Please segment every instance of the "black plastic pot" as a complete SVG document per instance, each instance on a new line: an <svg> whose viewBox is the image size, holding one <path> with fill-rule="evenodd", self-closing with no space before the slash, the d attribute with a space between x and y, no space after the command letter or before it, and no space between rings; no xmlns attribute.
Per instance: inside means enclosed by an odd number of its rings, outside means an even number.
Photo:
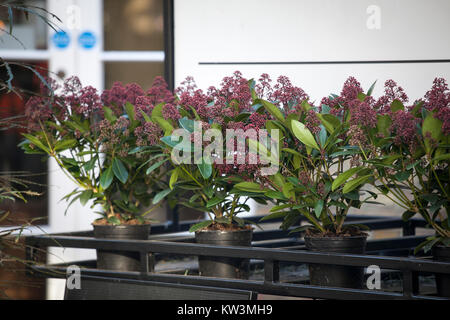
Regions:
<svg viewBox="0 0 450 320"><path fill-rule="evenodd" d="M314 285L323 286L338 287L355 288L359 289L363 287L364 275L364 267L345 266L316 264L309 264L310 284ZM366 246L366 236L354 236L352 237L305 237L305 243L308 250L314 251L335 253L364 254Z"/></svg>
<svg viewBox="0 0 450 320"><path fill-rule="evenodd" d="M450 274L435 274L437 290L439 296L446 297L450 297ZM440 246L435 246L433 250L434 259L441 262L450 262L450 247Z"/></svg>
<svg viewBox="0 0 450 320"><path fill-rule="evenodd" d="M199 256L199 274L202 276L227 278L242 279L248 279L249 267L249 259L207 256ZM226 246L251 246L252 234L252 229L247 229L243 230L224 231L208 230L200 230L195 233L195 239L197 243L204 244Z"/></svg>
<svg viewBox="0 0 450 320"><path fill-rule="evenodd" d="M97 249L97 268L104 269L122 271L140 271L140 256L138 252L132 252L108 250L103 250ZM148 240L150 232L150 224L142 224L140 225L94 225L94 235L96 238L109 239Z"/></svg>

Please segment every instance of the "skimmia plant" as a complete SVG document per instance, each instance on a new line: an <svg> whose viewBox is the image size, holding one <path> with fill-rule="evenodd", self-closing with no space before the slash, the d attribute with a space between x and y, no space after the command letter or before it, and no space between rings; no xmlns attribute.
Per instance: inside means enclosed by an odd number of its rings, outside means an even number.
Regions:
<svg viewBox="0 0 450 320"><path fill-rule="evenodd" d="M83 87L76 76L66 80L61 89L55 81L48 80L52 85L52 91L44 90L42 97L31 97L26 106L26 115L28 119L28 133L24 134L25 139L20 145L27 153L43 153L53 158L70 180L76 185L76 189L65 197L69 205L78 200L84 205L92 199L92 206L98 205L102 206L101 217L96 223L117 224L143 224L145 215L156 206L145 211L152 197L167 186L161 170L156 170L152 172L148 170L162 153L158 141L163 132L151 120L148 115L156 105L170 101L173 97L162 79L157 78L152 87L146 92L136 84L129 84L125 86L116 82L110 90L106 90L100 95L94 87Z"/></svg>
<svg viewBox="0 0 450 320"><path fill-rule="evenodd" d="M280 129L282 138L280 154L280 172L273 176L265 179L271 190L264 194L279 203L271 209L272 213L262 219L283 218L282 228L287 229L298 223L302 215L311 223L293 230L298 231L308 229L310 233L317 233L323 235L346 235L360 233L361 226L343 224L348 212L351 207L359 208L365 203L371 202L377 195L369 190L363 190L364 186L374 180L368 165L362 161L363 156L370 156L370 151L366 150L365 135L376 134L376 115L372 109L371 88L367 94L363 93L358 82L353 78L349 78L346 82L340 96L334 95L322 100L321 106L315 106L309 102L308 96L299 89L295 91L291 89L289 94L282 95L285 101L272 97L272 101L265 101L266 111L272 115L272 119L266 122L266 127L270 128L275 127Z"/></svg>
<svg viewBox="0 0 450 320"><path fill-rule="evenodd" d="M194 225L190 231L194 231L204 228L214 229L245 228L250 222L238 217L238 213L250 211L247 200L251 198L266 205L260 186L250 181L255 176L260 175L262 165L257 156L253 161L249 161L249 149L245 147L249 139L246 134L250 133L257 139L260 134L259 129L263 128L263 115L253 113L256 105L251 92L252 81L243 78L239 72L235 72L233 76L224 78L219 88L209 87L207 94L196 88L193 78L187 78L177 90L178 96L175 108L171 108L172 119L177 118L177 123L171 123L175 127L164 126L169 129L161 140L166 146L170 155L173 168L170 173L170 188L176 192L180 204L209 214L210 219ZM240 142L244 149L239 148ZM182 150L181 157L177 156Z"/></svg>
<svg viewBox="0 0 450 320"><path fill-rule="evenodd" d="M380 100L380 107L389 106L379 120L380 126L382 130L381 137L372 139L370 143L375 146L377 156L368 161L376 170L377 186L380 191L390 197L393 202L404 209L403 219L407 220L418 214L437 232L416 248L416 252L422 249L427 252L436 244L450 245L450 222L449 218L450 202L450 186L449 182L450 166L450 92L444 79L436 78L431 89L426 93L424 98L415 102L410 106L404 106L408 101L406 96L398 93L402 91L392 82L387 82L385 86L385 94Z"/></svg>

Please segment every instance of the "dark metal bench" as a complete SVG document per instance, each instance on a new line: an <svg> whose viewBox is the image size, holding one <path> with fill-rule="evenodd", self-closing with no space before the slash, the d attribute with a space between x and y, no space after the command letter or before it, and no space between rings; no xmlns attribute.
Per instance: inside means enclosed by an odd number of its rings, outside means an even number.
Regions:
<svg viewBox="0 0 450 320"><path fill-rule="evenodd" d="M85 276L82 275L80 281L81 289L68 289L66 285L64 300L255 300L257 296L255 292L243 290L220 288L192 285L178 284L139 280L117 278L111 277Z"/></svg>

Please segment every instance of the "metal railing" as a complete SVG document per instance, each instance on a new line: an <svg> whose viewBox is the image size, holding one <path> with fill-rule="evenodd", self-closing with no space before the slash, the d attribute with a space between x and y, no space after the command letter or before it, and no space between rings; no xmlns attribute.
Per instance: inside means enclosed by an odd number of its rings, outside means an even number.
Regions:
<svg viewBox="0 0 450 320"><path fill-rule="evenodd" d="M398 218L374 217L352 217L348 218L348 223L356 221L375 230L402 228L404 237L369 240L367 244L367 254L362 255L314 252L304 250L304 244L301 239L282 230L254 231L252 247L234 247L209 245L193 243L193 236L170 232L176 230L185 231L193 222L185 222L175 225L169 223L153 226L149 240L118 240L92 238L92 232L80 232L74 233L32 236L27 238L27 259L35 260L37 251L43 248L59 246L75 248L84 248L139 252L141 260L141 272L124 272L95 269L92 262L84 262L87 267L82 269L83 274L101 276L143 280L247 290L265 294L326 299L444 299L440 297L421 293L419 283L419 274L450 274L450 263L434 261L426 257L410 257L413 248L423 240L426 236L415 236L415 229L426 225L423 220L415 219L405 222ZM280 263L307 264L325 264L366 267L375 265L382 269L394 270L401 275L402 283L401 292L314 286L307 283L294 283L280 280ZM212 256L246 258L261 262L264 271L263 280L253 280L214 278L180 274L158 273L154 271L152 260L157 255L194 256ZM41 276L65 278L65 265L36 265L31 266L31 271ZM260 217L254 217L255 221Z"/></svg>

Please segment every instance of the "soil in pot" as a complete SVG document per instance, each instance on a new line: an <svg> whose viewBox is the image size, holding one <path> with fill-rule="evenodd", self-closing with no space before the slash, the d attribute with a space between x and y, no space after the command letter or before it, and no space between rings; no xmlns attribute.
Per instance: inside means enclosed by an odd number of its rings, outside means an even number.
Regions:
<svg viewBox="0 0 450 320"><path fill-rule="evenodd" d="M364 267L316 264L309 264L310 284L320 286L354 288L359 289L363 288L364 278ZM322 237L317 235L311 234L305 236L305 244L307 249L311 251L354 254L364 254L365 252L367 235L362 233L358 235L338 236L328 236Z"/></svg>
<svg viewBox="0 0 450 320"><path fill-rule="evenodd" d="M450 274L435 274L437 291L439 296L446 297L450 297ZM433 248L433 255L435 260L442 262L450 262L450 247L442 246L437 246Z"/></svg>
<svg viewBox="0 0 450 320"><path fill-rule="evenodd" d="M100 220L93 223L95 238L110 239L144 240L148 239L150 232L150 224L139 224L132 221L128 224L114 225L108 225ZM97 268L102 269L122 271L140 271L140 256L139 252L131 252L115 250L103 250L97 249Z"/></svg>
<svg viewBox="0 0 450 320"><path fill-rule="evenodd" d="M199 256L199 274L202 276L241 279L248 279L249 269L249 259L206 256ZM212 227L196 231L195 235L195 239L197 243L222 246L251 246L252 234L253 230L251 227L241 228L232 228L218 224L214 224Z"/></svg>

